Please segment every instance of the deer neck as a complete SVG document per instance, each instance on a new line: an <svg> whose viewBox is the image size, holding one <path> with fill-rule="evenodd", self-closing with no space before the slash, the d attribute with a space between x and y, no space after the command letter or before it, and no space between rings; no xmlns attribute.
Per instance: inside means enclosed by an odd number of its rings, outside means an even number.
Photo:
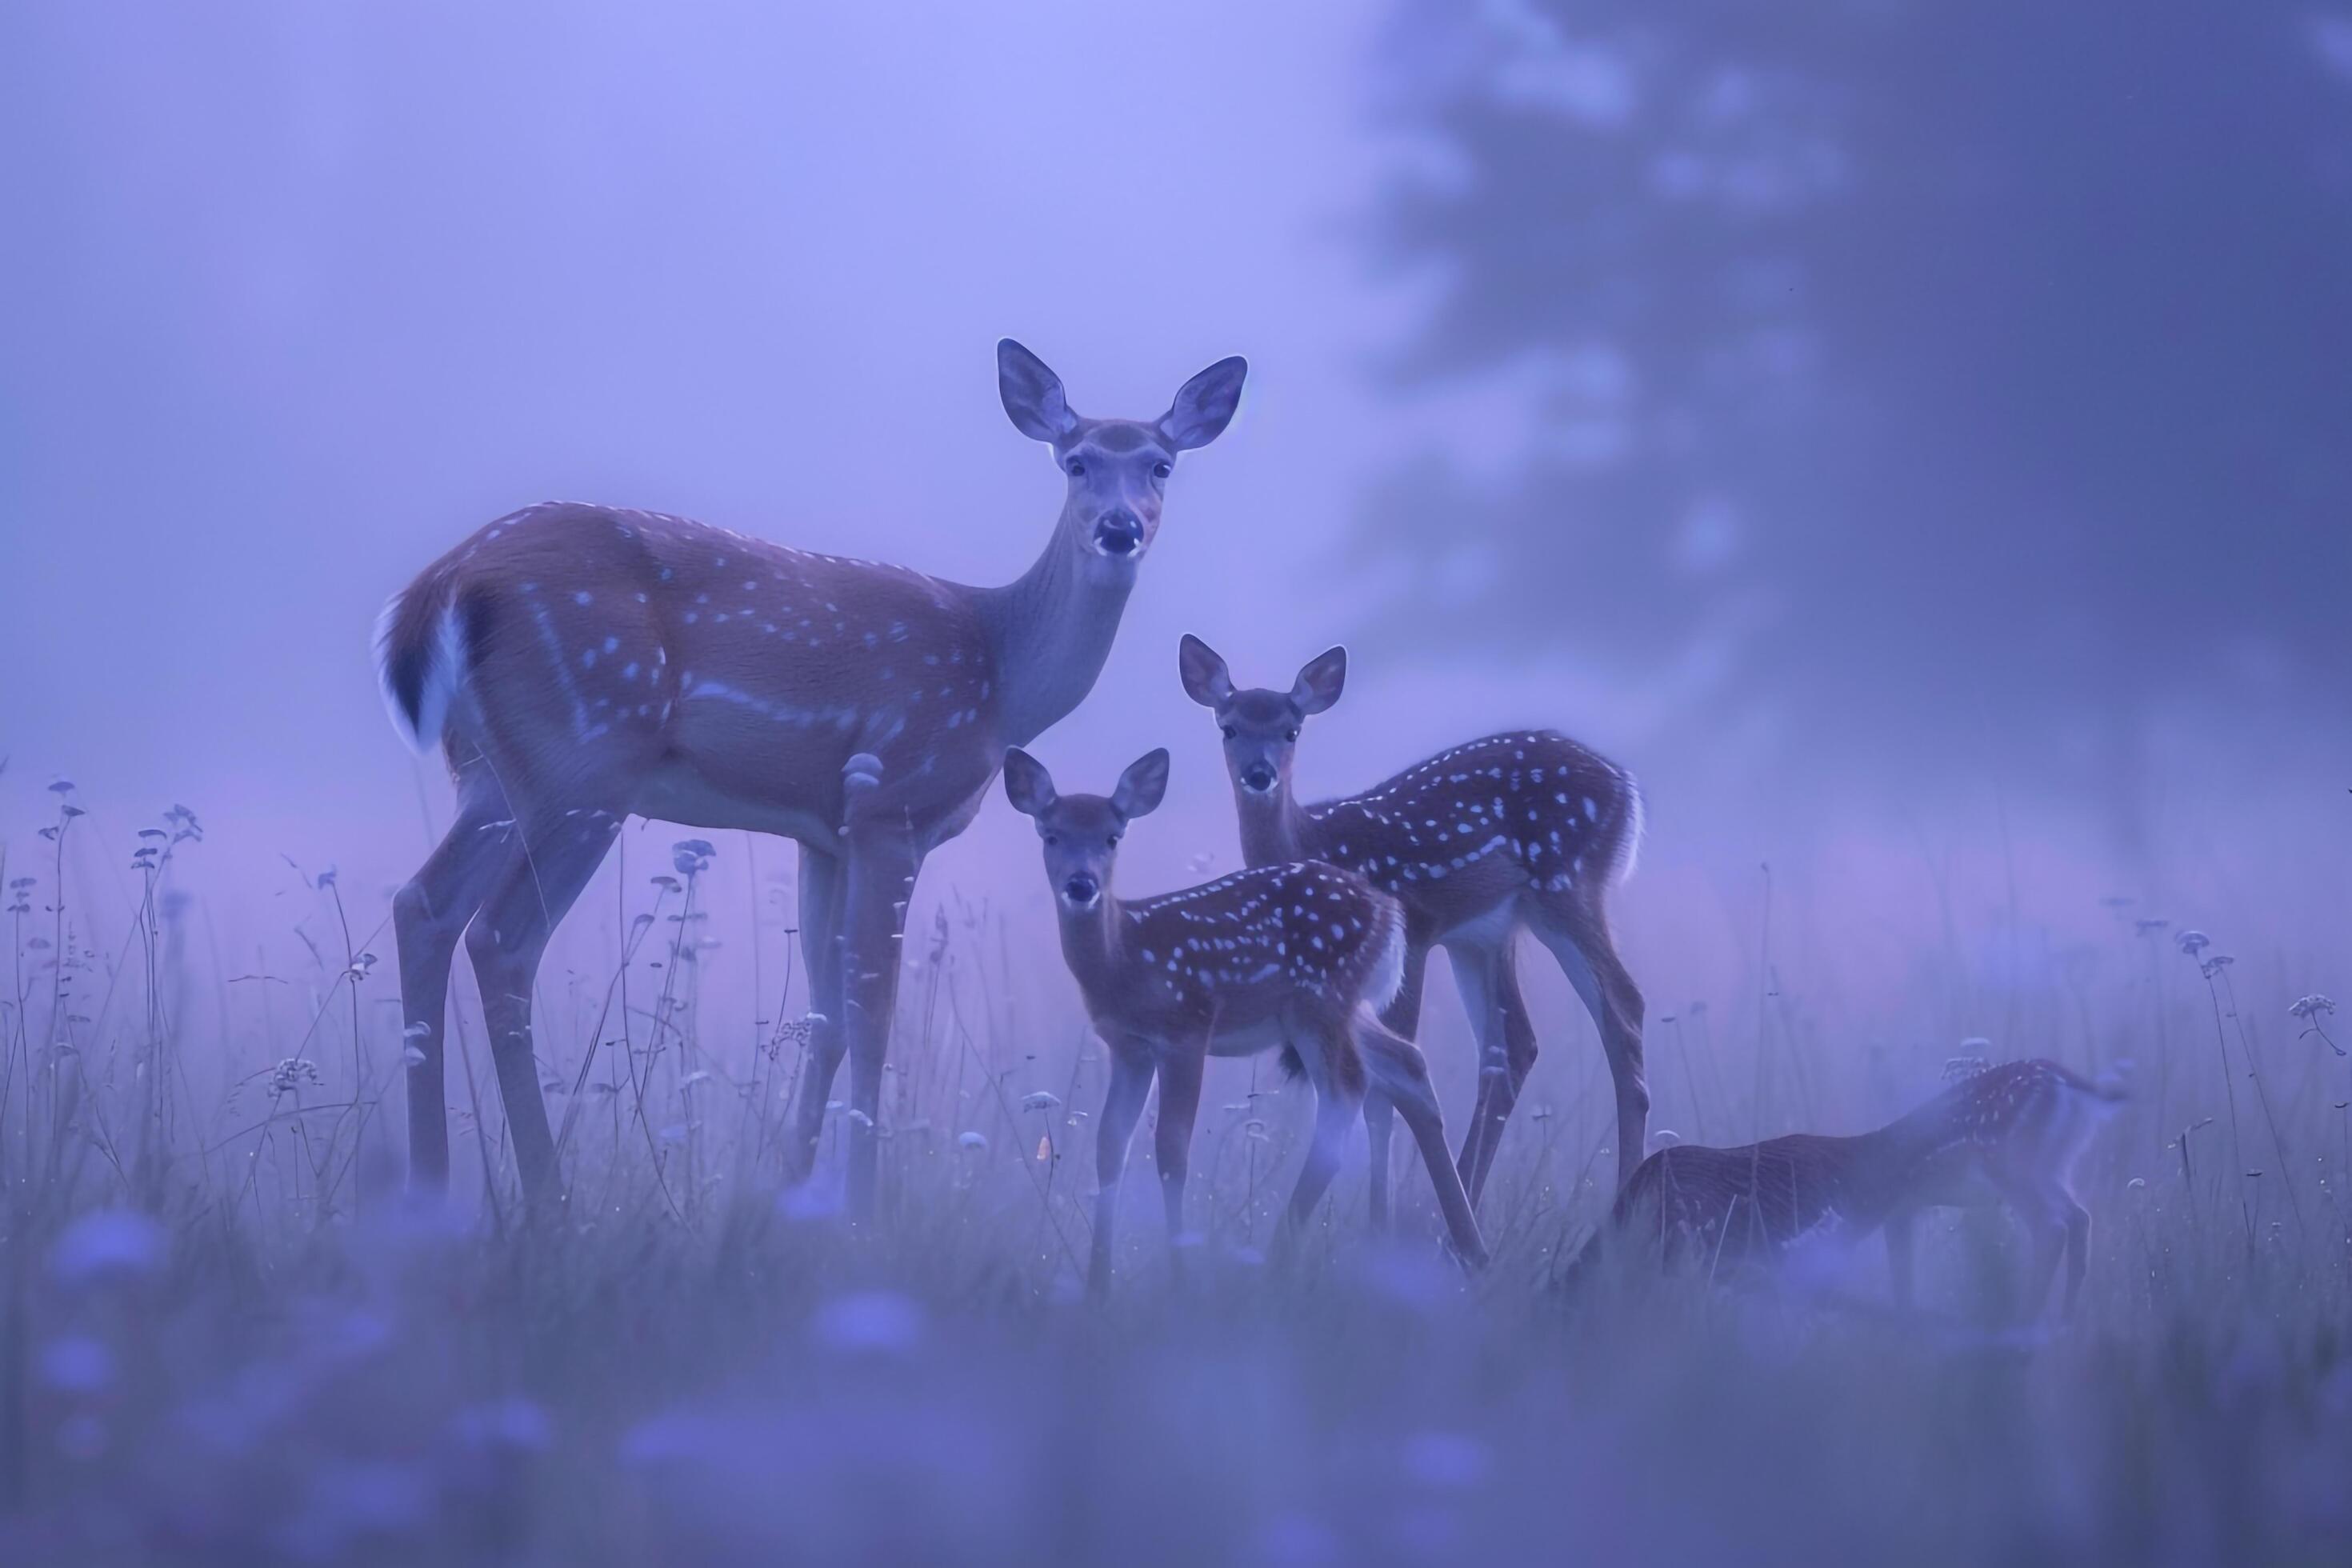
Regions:
<svg viewBox="0 0 2352 1568"><path fill-rule="evenodd" d="M1266 794L1254 794L1234 784L1241 844L1244 861L1251 868L1291 863L1318 857L1317 825L1297 804L1286 781L1280 788Z"/></svg>
<svg viewBox="0 0 2352 1568"><path fill-rule="evenodd" d="M978 592L975 602L992 644L1002 689L1003 739L1009 745L1024 745L1075 710L1090 691L1108 658L1135 579L1136 563L1107 558L1085 544L1081 531L1066 518L1056 527L1038 560L1016 582Z"/></svg>
<svg viewBox="0 0 2352 1568"><path fill-rule="evenodd" d="M1097 991L1110 991L1121 953L1122 903L1107 891L1092 910L1076 911L1063 906L1059 912L1060 935L1066 963L1091 1003Z"/></svg>

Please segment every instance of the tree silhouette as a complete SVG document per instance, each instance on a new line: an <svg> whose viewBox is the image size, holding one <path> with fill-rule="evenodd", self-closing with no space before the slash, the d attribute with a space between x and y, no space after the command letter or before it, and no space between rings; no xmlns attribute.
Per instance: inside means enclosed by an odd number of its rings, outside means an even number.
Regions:
<svg viewBox="0 0 2352 1568"><path fill-rule="evenodd" d="M1389 41L1387 113L1412 149L1381 198L1375 231L1382 261L1437 277L1437 300L1393 366L1407 386L1500 374L1526 390L1538 437L1504 484L1481 483L1433 458L1404 464L1368 505L1367 538L1462 589L1417 625L1431 637L1551 642L1624 679L1680 679L1696 711L1794 691L1885 726L1963 699L2053 724L2094 704L2119 712L2200 674L2341 691L2352 656L2343 608L2352 553L2352 25L2295 5L2179 0L1528 0L1477 9L1409 4Z"/></svg>

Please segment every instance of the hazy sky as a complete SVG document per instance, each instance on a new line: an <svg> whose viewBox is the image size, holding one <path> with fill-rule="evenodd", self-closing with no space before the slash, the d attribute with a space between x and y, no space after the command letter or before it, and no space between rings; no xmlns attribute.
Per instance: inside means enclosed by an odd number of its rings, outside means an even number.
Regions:
<svg viewBox="0 0 2352 1568"><path fill-rule="evenodd" d="M70 775L110 842L175 798L208 816L214 870L334 862L381 888L422 853L417 769L381 713L366 645L381 604L451 542L500 510L550 497L657 507L821 550L894 559L968 581L1009 579L1040 548L1060 499L1057 477L997 406L991 346L1011 333L1060 370L1081 412L1155 415L1184 376L1233 352L1254 364L1241 418L1174 479L1166 524L1094 699L1037 748L1068 786L1098 787L1153 744L1176 751L1168 820L1130 840L1129 889L1171 886L1203 854L1233 863L1231 813L1211 728L1174 679L1177 635L1205 635L1247 682L1273 684L1360 624L1394 570L1348 556L1366 496L1409 450L1433 449L1476 484L1525 441L1529 392L1503 377L1401 397L1370 372L1425 318L1428 279L1380 275L1365 236L1395 137L1375 115L1377 11L1326 5L1033 4L1017 6L79 5L37 0L0 14L0 519L7 580L0 639L0 833L19 847ZM1996 836L2095 841L2096 819L2039 807L2033 771L2002 755L1999 713L1954 714L1947 729L1983 733L1982 764L1927 805L1782 756L1766 769L1740 733L1649 747L1667 692L1503 647L1465 661L1360 658L1346 702L1318 726L1302 769L1307 788L1353 786L1480 729L1536 721L1565 727L1626 758L1649 783L1656 834L1627 921L1653 968L1702 940L1731 952L1750 941L1757 860L1802 850L1816 881L1886 891L1890 854L1912 858L1899 898L1932 915L1924 868L1962 845L1990 888L2004 879ZM2313 723L2265 741L2295 766L2158 733L2170 831L2208 851L2194 882L2252 899L2271 825L2211 805L2341 761L2340 727ZM998 803L934 864L934 881L1039 897L1028 828ZM2027 891L2085 910L2106 871L2062 847L2032 858ZM2305 890L2341 888L2342 829L2293 868ZM1609 581L1562 581L1558 615L1591 615Z"/></svg>

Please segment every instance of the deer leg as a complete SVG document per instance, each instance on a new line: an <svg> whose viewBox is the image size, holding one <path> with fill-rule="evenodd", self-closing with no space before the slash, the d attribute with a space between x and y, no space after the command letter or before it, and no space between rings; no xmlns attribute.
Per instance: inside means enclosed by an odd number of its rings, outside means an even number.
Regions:
<svg viewBox="0 0 2352 1568"><path fill-rule="evenodd" d="M1885 1236L1891 1277L1894 1301L1898 1308L1906 1310L1912 1307L1915 1294L1916 1215L1908 1211L1889 1216L1885 1225Z"/></svg>
<svg viewBox="0 0 2352 1568"><path fill-rule="evenodd" d="M1370 1163L1370 1226L1376 1235L1384 1235L1389 1228L1391 1165L1391 1142L1395 1118L1395 1104L1385 1092L1375 1086L1367 1088L1362 1112L1366 1127Z"/></svg>
<svg viewBox="0 0 2352 1568"><path fill-rule="evenodd" d="M2071 1204L2071 1199L2053 1201L2053 1196L2024 1177L2003 1178L1999 1173L1990 1173L2002 1192L2007 1205L2028 1234L2031 1251L2018 1306L2019 1322L2031 1324L2042 1314L2061 1257L2069 1249L2071 1226L2060 1204Z"/></svg>
<svg viewBox="0 0 2352 1568"><path fill-rule="evenodd" d="M1108 1291L1113 1268L1113 1246L1118 1198L1133 1132L1142 1113L1155 1073L1149 1051L1126 1042L1107 1042L1111 1060L1111 1078L1097 1130L1097 1195L1090 1256L1088 1291L1097 1297Z"/></svg>
<svg viewBox="0 0 2352 1568"><path fill-rule="evenodd" d="M798 910L803 953L808 973L813 1019L801 1066L793 1115L794 1132L786 1156L786 1184L804 1182L813 1171L830 1093L845 1047L843 1027L842 951L839 940L841 915L841 867L835 857L803 846L799 857Z"/></svg>
<svg viewBox="0 0 2352 1568"><path fill-rule="evenodd" d="M1474 1017L1479 1017L1480 1067L1479 1095L1472 1126L1465 1134L1459 1168L1474 1209L1479 1202L1505 1129L1537 1058L1538 1047L1533 1026L1517 983L1515 950L1508 937L1500 947L1484 950L1475 985L1482 1000ZM1457 961L1457 977L1466 966Z"/></svg>
<svg viewBox="0 0 2352 1568"><path fill-rule="evenodd" d="M1507 947L1503 952L1496 990L1499 1019L1505 1042L1507 1074L1497 1086L1486 1137L1482 1142L1475 1179L1467 1189L1474 1206L1480 1201L1507 1123L1532 1070L1538 1051L1534 1027L1517 983L1515 952Z"/></svg>
<svg viewBox="0 0 2352 1568"><path fill-rule="evenodd" d="M1494 1131L1492 1121L1495 1092L1506 1075L1507 1056L1497 1017L1496 952L1492 947L1465 943L1448 946L1448 955L1472 1031L1477 1063L1476 1091L1456 1163L1458 1175L1475 1205L1475 1183L1482 1149Z"/></svg>
<svg viewBox="0 0 2352 1568"><path fill-rule="evenodd" d="M1617 1107L1618 1187L1622 1190L1643 1157L1651 1100L1643 1068L1643 1027L1644 1005L1641 992L1615 952L1605 925L1597 913L1573 904L1553 904L1533 928L1558 962L1596 1023L1612 1073Z"/></svg>
<svg viewBox="0 0 2352 1568"><path fill-rule="evenodd" d="M463 932L514 852L511 823L503 822L504 801L492 787L476 787L470 779L461 793L457 817L437 847L394 898L393 911L403 1001L410 1186L419 1193L438 1194L446 1189L449 1162L444 1058L447 991L455 952Z"/></svg>
<svg viewBox="0 0 2352 1568"><path fill-rule="evenodd" d="M621 818L610 813L586 812L559 818L553 826L530 828L465 934L477 979L516 1163L528 1202L536 1209L560 1198L560 1184L531 1037L532 990L537 971L552 931L594 873L619 830Z"/></svg>
<svg viewBox="0 0 2352 1568"><path fill-rule="evenodd" d="M1391 1139L1394 1124L1394 1103L1375 1086L1369 1087L1364 1100L1364 1114L1370 1159L1370 1226L1375 1234L1385 1234L1389 1226L1391 1171ZM1409 927L1399 991L1380 1014L1386 1027L1409 1041L1417 1036L1430 943Z"/></svg>
<svg viewBox="0 0 2352 1568"><path fill-rule="evenodd" d="M851 1073L846 1210L853 1223L868 1222L874 1215L882 1078L900 969L904 927L920 859L905 832L853 831L850 852L844 868L841 932L844 1030Z"/></svg>
<svg viewBox="0 0 2352 1568"><path fill-rule="evenodd" d="M1363 1068L1352 1038L1343 1030L1315 1042L1299 1055L1310 1063L1317 1096L1316 1123L1309 1149L1297 1178L1276 1245L1276 1260L1286 1264L1295 1257L1302 1234L1336 1174L1344 1152L1349 1133L1362 1110L1365 1097Z"/></svg>
<svg viewBox="0 0 2352 1568"><path fill-rule="evenodd" d="M2066 1320L2071 1321L2075 1311L2087 1265L2087 1247L2091 1232L2091 1215L2070 1194L2063 1198L2063 1213L2065 1227L2066 1287L2063 1310Z"/></svg>
<svg viewBox="0 0 2352 1568"><path fill-rule="evenodd" d="M1189 1169L1189 1152L1201 1095L1205 1053L1196 1047L1162 1052L1158 1062L1159 1104L1155 1138L1155 1154L1161 1187L1169 1242L1174 1265L1180 1268L1186 1234L1183 1225L1184 1196Z"/></svg>
<svg viewBox="0 0 2352 1568"><path fill-rule="evenodd" d="M1472 1267L1483 1267L1488 1256L1470 1205L1446 1146L1441 1108L1429 1080L1426 1061L1418 1047L1390 1031L1368 1012L1360 1015L1353 1032L1369 1078L1391 1098L1416 1142L1433 1184L1456 1252Z"/></svg>

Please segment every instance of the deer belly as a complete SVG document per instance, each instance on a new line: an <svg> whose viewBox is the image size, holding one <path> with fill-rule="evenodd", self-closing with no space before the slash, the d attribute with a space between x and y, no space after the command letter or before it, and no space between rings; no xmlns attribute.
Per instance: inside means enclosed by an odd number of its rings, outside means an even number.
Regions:
<svg viewBox="0 0 2352 1568"><path fill-rule="evenodd" d="M1247 1057L1279 1047L1287 1041L1288 1032L1279 1016L1270 1016L1239 1020L1221 1019L1209 1041L1209 1052L1212 1056L1233 1058Z"/></svg>
<svg viewBox="0 0 2352 1568"><path fill-rule="evenodd" d="M709 829L741 829L775 834L807 843L832 845L837 838L834 827L814 812L781 795L757 795L717 783L680 758L659 763L644 778L629 807L635 815Z"/></svg>

